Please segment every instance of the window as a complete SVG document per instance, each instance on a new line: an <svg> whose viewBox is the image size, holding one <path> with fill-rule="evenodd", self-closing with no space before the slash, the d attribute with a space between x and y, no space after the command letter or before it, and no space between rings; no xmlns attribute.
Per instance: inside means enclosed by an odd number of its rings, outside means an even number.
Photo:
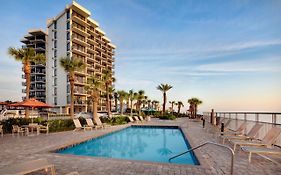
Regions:
<svg viewBox="0 0 281 175"><path fill-rule="evenodd" d="M67 84L67 93L70 93L70 86L71 85Z"/></svg>
<svg viewBox="0 0 281 175"><path fill-rule="evenodd" d="M54 76L57 76L57 69L54 69Z"/></svg>
<svg viewBox="0 0 281 175"><path fill-rule="evenodd" d="M54 21L54 29L57 29L57 21Z"/></svg>
<svg viewBox="0 0 281 175"><path fill-rule="evenodd" d="M57 84L57 78L54 78L54 86L58 85Z"/></svg>
<svg viewBox="0 0 281 175"><path fill-rule="evenodd" d="M71 18L70 17L70 10L68 10L67 13L67 19Z"/></svg>
<svg viewBox="0 0 281 175"><path fill-rule="evenodd" d="M70 28L70 22L67 22L67 30L71 29Z"/></svg>
<svg viewBox="0 0 281 175"><path fill-rule="evenodd" d="M70 40L70 32L67 32L67 40Z"/></svg>
<svg viewBox="0 0 281 175"><path fill-rule="evenodd" d="M57 50L54 50L54 57L57 57Z"/></svg>
<svg viewBox="0 0 281 175"><path fill-rule="evenodd" d="M57 93L57 87L54 87L54 94L56 97Z"/></svg>
<svg viewBox="0 0 281 175"><path fill-rule="evenodd" d="M57 105L57 97L54 97L54 105Z"/></svg>
<svg viewBox="0 0 281 175"><path fill-rule="evenodd" d="M54 59L54 67L57 67L57 61L58 60Z"/></svg>
<svg viewBox="0 0 281 175"><path fill-rule="evenodd" d="M57 40L55 40L54 43L54 48L57 48Z"/></svg>
<svg viewBox="0 0 281 175"><path fill-rule="evenodd" d="M70 49L70 43L68 41L67 46L67 51L71 50Z"/></svg>
<svg viewBox="0 0 281 175"><path fill-rule="evenodd" d="M55 30L54 35L54 39L57 39L57 32Z"/></svg>
<svg viewBox="0 0 281 175"><path fill-rule="evenodd" d="M71 96L67 95L67 104L70 104L70 97Z"/></svg>

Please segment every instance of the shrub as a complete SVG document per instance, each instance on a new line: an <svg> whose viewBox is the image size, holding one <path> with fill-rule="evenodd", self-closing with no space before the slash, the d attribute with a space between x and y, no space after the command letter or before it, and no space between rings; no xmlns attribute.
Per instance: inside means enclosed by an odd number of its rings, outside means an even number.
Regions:
<svg viewBox="0 0 281 175"><path fill-rule="evenodd" d="M176 118L176 116L172 115L162 115L164 116L159 116L159 119L168 120L175 120Z"/></svg>
<svg viewBox="0 0 281 175"><path fill-rule="evenodd" d="M103 123L107 123L113 125L117 125L126 124L130 121L129 120L127 116L116 116L112 118L100 118Z"/></svg>

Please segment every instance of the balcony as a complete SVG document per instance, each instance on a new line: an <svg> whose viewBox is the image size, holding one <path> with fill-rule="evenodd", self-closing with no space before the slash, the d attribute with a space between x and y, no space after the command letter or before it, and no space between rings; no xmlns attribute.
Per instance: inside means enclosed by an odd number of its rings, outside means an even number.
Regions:
<svg viewBox="0 0 281 175"><path fill-rule="evenodd" d="M85 56L85 57L89 55L84 51L86 50L80 49L76 48L78 47L73 46L72 49L73 52L80 55Z"/></svg>
<svg viewBox="0 0 281 175"><path fill-rule="evenodd" d="M87 38L88 43L94 45L96 45L96 43L93 39Z"/></svg>
<svg viewBox="0 0 281 175"><path fill-rule="evenodd" d="M73 36L73 42L74 42L81 45L85 47L89 46L88 45L85 41L86 40L81 39L74 35Z"/></svg>
<svg viewBox="0 0 281 175"><path fill-rule="evenodd" d="M77 33L84 36L89 36L91 35L86 32L86 31L79 28L73 25L72 30Z"/></svg>
<svg viewBox="0 0 281 175"><path fill-rule="evenodd" d="M89 53L96 54L96 50L95 52L94 47L88 47L87 50Z"/></svg>
<svg viewBox="0 0 281 175"><path fill-rule="evenodd" d="M86 81L87 80L83 77L75 77L75 79L74 83L80 85L85 85Z"/></svg>
<svg viewBox="0 0 281 175"><path fill-rule="evenodd" d="M87 21L82 19L75 15L74 16L73 14L71 19L75 22L83 26L87 26L85 27L90 26L87 22Z"/></svg>

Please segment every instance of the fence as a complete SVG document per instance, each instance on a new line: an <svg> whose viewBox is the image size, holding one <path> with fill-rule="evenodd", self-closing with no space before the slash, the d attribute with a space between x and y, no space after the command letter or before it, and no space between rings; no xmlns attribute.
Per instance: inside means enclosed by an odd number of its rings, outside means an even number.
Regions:
<svg viewBox="0 0 281 175"><path fill-rule="evenodd" d="M260 112L214 112L214 116L217 118L226 118L234 120L230 123L229 128L231 129L235 129L239 126L245 121L247 121L247 126L245 130L245 134L246 133L252 128L254 124L258 122L263 124L263 126L259 132L257 138L261 140L272 127L281 127L281 113ZM210 121L211 112L204 112L203 115ZM278 146L281 146L281 134L280 134L275 144Z"/></svg>

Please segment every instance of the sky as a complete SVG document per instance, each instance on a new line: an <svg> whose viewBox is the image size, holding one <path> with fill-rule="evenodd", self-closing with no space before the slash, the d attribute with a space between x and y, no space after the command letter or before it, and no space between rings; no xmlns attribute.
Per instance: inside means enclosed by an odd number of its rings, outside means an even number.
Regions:
<svg viewBox="0 0 281 175"><path fill-rule="evenodd" d="M92 13L91 17L97 21L103 30L116 46L115 76L117 80L115 86L116 90L144 90L149 99L162 101L162 93L155 88L162 83L168 83L174 87L167 93L168 101L182 101L187 108L187 99L196 97L202 100L203 104L199 106L199 112L214 110L219 111L264 111L281 112L281 0L234 0L230 1L220 0L205 1L201 0L92 0L78 0L77 2L88 9ZM16 47L21 47L20 39L32 28L46 28L46 20L55 16L63 10L70 0L63 1L51 0L0 0L0 22L1 26L0 39L0 101L7 100L20 100L22 95L21 64L7 55L7 48L11 46Z"/></svg>

